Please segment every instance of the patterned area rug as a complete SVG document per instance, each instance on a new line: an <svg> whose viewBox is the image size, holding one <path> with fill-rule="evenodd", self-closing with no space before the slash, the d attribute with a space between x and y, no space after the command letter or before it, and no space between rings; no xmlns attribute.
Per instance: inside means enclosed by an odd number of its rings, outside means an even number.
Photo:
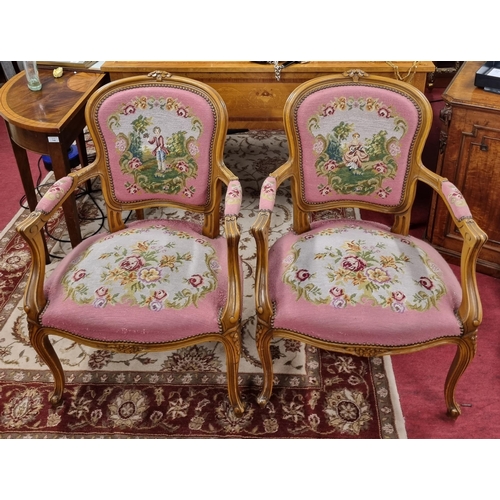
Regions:
<svg viewBox="0 0 500 500"><path fill-rule="evenodd" d="M240 178L244 193L240 221L242 233L240 248L243 257L245 278L243 352L240 368L240 384L248 407L242 418L235 418L226 396L224 350L218 343L208 343L195 347L160 353L118 354L89 348L56 337L51 338L65 369L67 385L61 406L53 407L47 402L52 389L52 375L30 346L22 302L30 258L27 246L11 225L1 234L0 245L0 437L7 438L122 438L127 437L298 438L402 438L406 436L389 358L361 358L322 351L295 341L279 340L272 345L276 380L273 396L264 410L255 403L262 381L261 370L255 347L255 323L253 294L255 247L249 229L256 216L260 186L267 175L287 159L287 144L283 131L253 131L229 135L226 142L226 165ZM101 231L106 225L101 208L99 185L95 183L90 192L84 190L78 200L83 237ZM70 249L61 210L50 222L48 245L53 258L48 272L54 269L60 257ZM278 194L271 237L275 239L290 228L291 217L289 185L284 185ZM322 213L321 217L356 217L353 210ZM197 215L170 209L169 216L193 220ZM166 215L166 210L158 210L148 216L161 217ZM22 211L17 220L25 218L28 212Z"/></svg>

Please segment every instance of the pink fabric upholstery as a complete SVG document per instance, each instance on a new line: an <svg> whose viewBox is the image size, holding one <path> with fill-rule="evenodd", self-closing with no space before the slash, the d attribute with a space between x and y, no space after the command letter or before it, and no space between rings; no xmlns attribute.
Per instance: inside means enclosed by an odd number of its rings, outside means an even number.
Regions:
<svg viewBox="0 0 500 500"><path fill-rule="evenodd" d="M442 182L442 190L446 198L450 204L451 209L456 218L459 220L472 217L472 215L466 201L461 193L456 186L449 181Z"/></svg>
<svg viewBox="0 0 500 500"><path fill-rule="evenodd" d="M51 211L70 189L75 181L70 177L63 177L55 182L49 189L38 203L35 210L45 213L50 213Z"/></svg>
<svg viewBox="0 0 500 500"><path fill-rule="evenodd" d="M106 99L99 109L98 114L102 137L105 141L113 183L114 195L118 201L125 202L153 199L166 199L200 206L207 202L211 163L210 153L215 124L214 112L210 103L197 93L174 87L152 85L136 89L125 89Z"/></svg>
<svg viewBox="0 0 500 500"><path fill-rule="evenodd" d="M241 207L242 199L242 190L240 182L237 180L233 180L229 182L226 194L225 200L224 215L238 215Z"/></svg>
<svg viewBox="0 0 500 500"><path fill-rule="evenodd" d="M269 259L269 287L271 300L275 303L274 327L306 333L313 337L335 342L397 346L408 345L443 336L460 335L461 328L455 314L461 300L461 288L453 273L440 255L429 245L414 238L394 234L381 224L365 221L332 220L316 222L310 231L301 235L290 233L280 238L271 248Z"/></svg>
<svg viewBox="0 0 500 500"><path fill-rule="evenodd" d="M75 333L85 338L109 341L164 342L219 331L219 315L227 296L227 243L224 238L208 239L200 235L199 227L182 221L147 220L131 223L128 228L109 235L96 235L85 240L62 260L46 283L45 288L48 304L42 315L41 324Z"/></svg>
<svg viewBox="0 0 500 500"><path fill-rule="evenodd" d="M259 203L259 210L266 210L271 211L273 210L276 198L276 191L277 187L276 178L269 176L264 182L261 188L260 198Z"/></svg>
<svg viewBox="0 0 500 500"><path fill-rule="evenodd" d="M388 206L399 206L406 184L409 161L408 151L420 126L420 115L413 102L396 91L359 84L344 84L339 86L330 86L307 95L296 112L296 130L299 135L301 164L315 167L302 171L303 200L308 203L323 203L337 199L342 200L366 201Z"/></svg>

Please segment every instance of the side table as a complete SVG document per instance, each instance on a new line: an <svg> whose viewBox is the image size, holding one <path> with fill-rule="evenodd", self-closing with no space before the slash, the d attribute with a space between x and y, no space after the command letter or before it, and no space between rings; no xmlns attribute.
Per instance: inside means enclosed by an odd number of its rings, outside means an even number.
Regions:
<svg viewBox="0 0 500 500"><path fill-rule="evenodd" d="M83 129L85 128L85 104L92 93L107 81L108 76L104 73L92 72L65 71L62 77L54 78L52 70L40 69L39 74L42 85L41 91L32 91L28 89L24 70L12 78L0 88L0 114L5 120L29 207L32 212L38 204L26 150L50 156L55 179L59 179L67 175L71 169L67 152L75 140L77 143L81 165L88 165ZM75 196L64 202L63 210L72 247L82 242Z"/></svg>
<svg viewBox="0 0 500 500"><path fill-rule="evenodd" d="M441 113L442 124L437 172L451 181L461 190L477 223L488 235L488 240L478 255L477 271L500 279L500 95L475 87L474 82L476 72L485 62L468 61L464 63L443 94L445 106ZM448 261L458 264L463 241L441 200L434 195L426 235L427 239Z"/></svg>

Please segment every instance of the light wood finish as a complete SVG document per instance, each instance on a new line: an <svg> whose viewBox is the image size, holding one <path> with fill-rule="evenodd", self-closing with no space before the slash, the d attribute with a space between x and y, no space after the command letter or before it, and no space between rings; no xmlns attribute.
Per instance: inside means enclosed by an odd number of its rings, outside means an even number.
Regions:
<svg viewBox="0 0 500 500"><path fill-rule="evenodd" d="M488 241L481 251L478 261L478 271L500 278L500 95L474 87L475 73L485 62L466 62L459 71L443 94L445 106L441 114L442 126L437 172L451 181L461 190L475 219L488 235ZM427 229L427 238L442 254L449 262L458 263L463 240L448 212L438 197L434 197Z"/></svg>
<svg viewBox="0 0 500 500"><path fill-rule="evenodd" d="M148 73L157 69L205 82L219 92L227 106L229 118L229 127L233 129L283 129L283 108L288 97L298 85L310 79L329 74L340 73L353 68L359 68L370 74L390 77L397 79L402 78L411 83L421 91L425 90L428 74L433 72L436 66L431 62L386 62L346 61L338 62L316 61L290 65L281 72L280 81L276 80L274 68L271 64L260 64L255 62L193 61L170 62L166 61L108 61L101 66L101 70L109 73L111 80Z"/></svg>
<svg viewBox="0 0 500 500"><path fill-rule="evenodd" d="M49 367L53 374L55 387L50 399L53 405L59 404L65 385L65 377L61 363L49 340L49 335L56 335L94 348L127 353L163 351L177 349L204 342L214 341L223 343L226 354L227 380L229 399L236 415L242 415L244 408L238 386L238 370L241 352L242 280L238 247L240 236L236 215L224 216L224 236L227 242L227 262L220 265L227 265L228 283L227 301L224 310L220 312L219 331L205 333L174 341L154 342L127 341L126 335L122 340L112 341L88 339L71 332L42 325L41 316L47 303L44 291L46 267L45 250L43 244L43 228L59 208L72 197L77 186L99 176L101 180L103 196L105 201L110 232L114 232L127 227L121 213L125 210L134 209L144 214L144 209L161 206L172 206L197 212L204 216L202 234L208 238L221 237L220 209L224 185L238 179L223 163L224 146L227 132L227 111L219 96L209 86L183 78L170 78L163 82L144 77L134 77L130 79L113 82L95 92L85 108L85 117L96 148L96 157L92 164L68 175L74 180L72 186L53 207L49 213L34 211L16 228L29 245L32 256L32 265L24 296L24 307L28 320L30 341L40 357ZM108 162L102 131L96 123L98 110L107 97L124 88L144 87L149 84L165 85L168 93L168 85L174 85L198 93L212 104L216 128L211 145L211 176L210 195L206 204L202 206L173 201L149 200L131 203L121 203L113 198ZM126 318L115 316L120 326L126 325ZM80 320L85 323L85 316Z"/></svg>
<svg viewBox="0 0 500 500"><path fill-rule="evenodd" d="M463 328L462 335L434 338L425 342L404 346L387 345L381 342L372 344L357 344L348 338L344 344L319 338L316 331L298 331L273 327L273 319L275 315L274 305L269 294L268 276L275 271L269 267L269 236L272 225L272 211L260 210L251 229L257 245L255 298L257 321L257 346L264 373L264 381L258 401L261 406L266 405L272 393L273 385L273 363L270 347L273 338L284 338L293 339L323 349L360 356L379 356L409 353L445 344L454 344L457 348L455 357L448 372L444 392L448 415L455 418L460 415L460 407L454 398L456 384L475 355L477 330L482 320L482 311L476 280L475 268L477 256L486 239L486 235L472 218L467 218L459 220L453 215L442 186L444 179L424 166L421 161L421 155L432 121L432 109L426 97L405 82L395 82L386 78L364 77L359 78L360 84L394 86L396 90L409 95L420 111L422 118L420 130L414 140L410 154L411 166L409 172L406 194L397 207L376 205L363 201L339 200L317 204L305 203L302 198L303 188L300 169L301 155L296 122L297 109L306 96L319 89L324 90L329 84L350 83L350 78L338 76L319 78L308 82L299 87L291 94L284 111L285 125L290 151L290 159L270 175L276 179L277 187L289 178L291 186L293 209L293 228L295 233L302 234L311 229L310 216L314 211L333 210L340 207L356 207L362 209L373 210L394 215L394 221L391 232L404 235L409 235L410 216L418 182L423 182L432 188L450 210L450 216L462 236L461 269L462 302L456 314ZM332 315L332 330L336 327Z"/></svg>
<svg viewBox="0 0 500 500"><path fill-rule="evenodd" d="M85 105L90 95L106 81L107 75L103 73L92 73L72 71L65 72L61 78L55 79L51 70L38 70L42 86L41 91L32 91L28 89L24 70L11 78L0 90L0 114L6 122L8 132L30 210L35 210L37 199L26 150L50 156L55 178L60 179L69 173L71 169L68 156L68 150L76 139L82 165L88 164L83 131L85 126ZM81 237L75 197L68 198L63 208L70 239L73 247L81 241Z"/></svg>

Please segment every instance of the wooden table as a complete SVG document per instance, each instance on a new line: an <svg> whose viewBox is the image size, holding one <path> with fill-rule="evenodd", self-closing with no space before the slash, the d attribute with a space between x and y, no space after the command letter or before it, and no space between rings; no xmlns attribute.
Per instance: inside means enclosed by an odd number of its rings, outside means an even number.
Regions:
<svg viewBox="0 0 500 500"><path fill-rule="evenodd" d="M5 120L30 210L34 210L38 204L26 150L50 156L56 180L68 174L71 170L68 155L68 151L75 140L77 141L81 165L88 165L83 131L86 124L84 114L86 101L94 91L107 81L107 75L103 73L91 72L65 71L61 78L54 78L51 70L39 69L42 90L34 92L28 89L24 70L6 82L0 89L0 114ZM81 235L75 197L73 196L64 203L63 208L71 243L73 247L81 241Z"/></svg>
<svg viewBox="0 0 500 500"><path fill-rule="evenodd" d="M286 101L291 92L301 83L316 77L334 73L342 73L348 69L359 68L370 74L385 76L407 81L423 92L426 86L428 74L434 71L436 66L431 62L378 62L348 61L338 62L316 61L290 65L281 71L280 80L276 79L273 65L250 62L205 61L201 62L179 61L175 62L161 61L107 61L101 65L101 71L108 72L111 80L148 73L155 70L162 70L178 75L192 78L207 83L220 93L227 106L229 118L229 127L233 129L283 129L282 113Z"/></svg>
<svg viewBox="0 0 500 500"><path fill-rule="evenodd" d="M461 190L477 223L488 235L488 240L479 254L477 270L500 279L500 95L475 87L474 82L476 72L485 62L465 62L443 94L445 106L441 113L442 127L437 172L451 181ZM447 260L457 265L463 241L441 200L434 195L426 236Z"/></svg>

